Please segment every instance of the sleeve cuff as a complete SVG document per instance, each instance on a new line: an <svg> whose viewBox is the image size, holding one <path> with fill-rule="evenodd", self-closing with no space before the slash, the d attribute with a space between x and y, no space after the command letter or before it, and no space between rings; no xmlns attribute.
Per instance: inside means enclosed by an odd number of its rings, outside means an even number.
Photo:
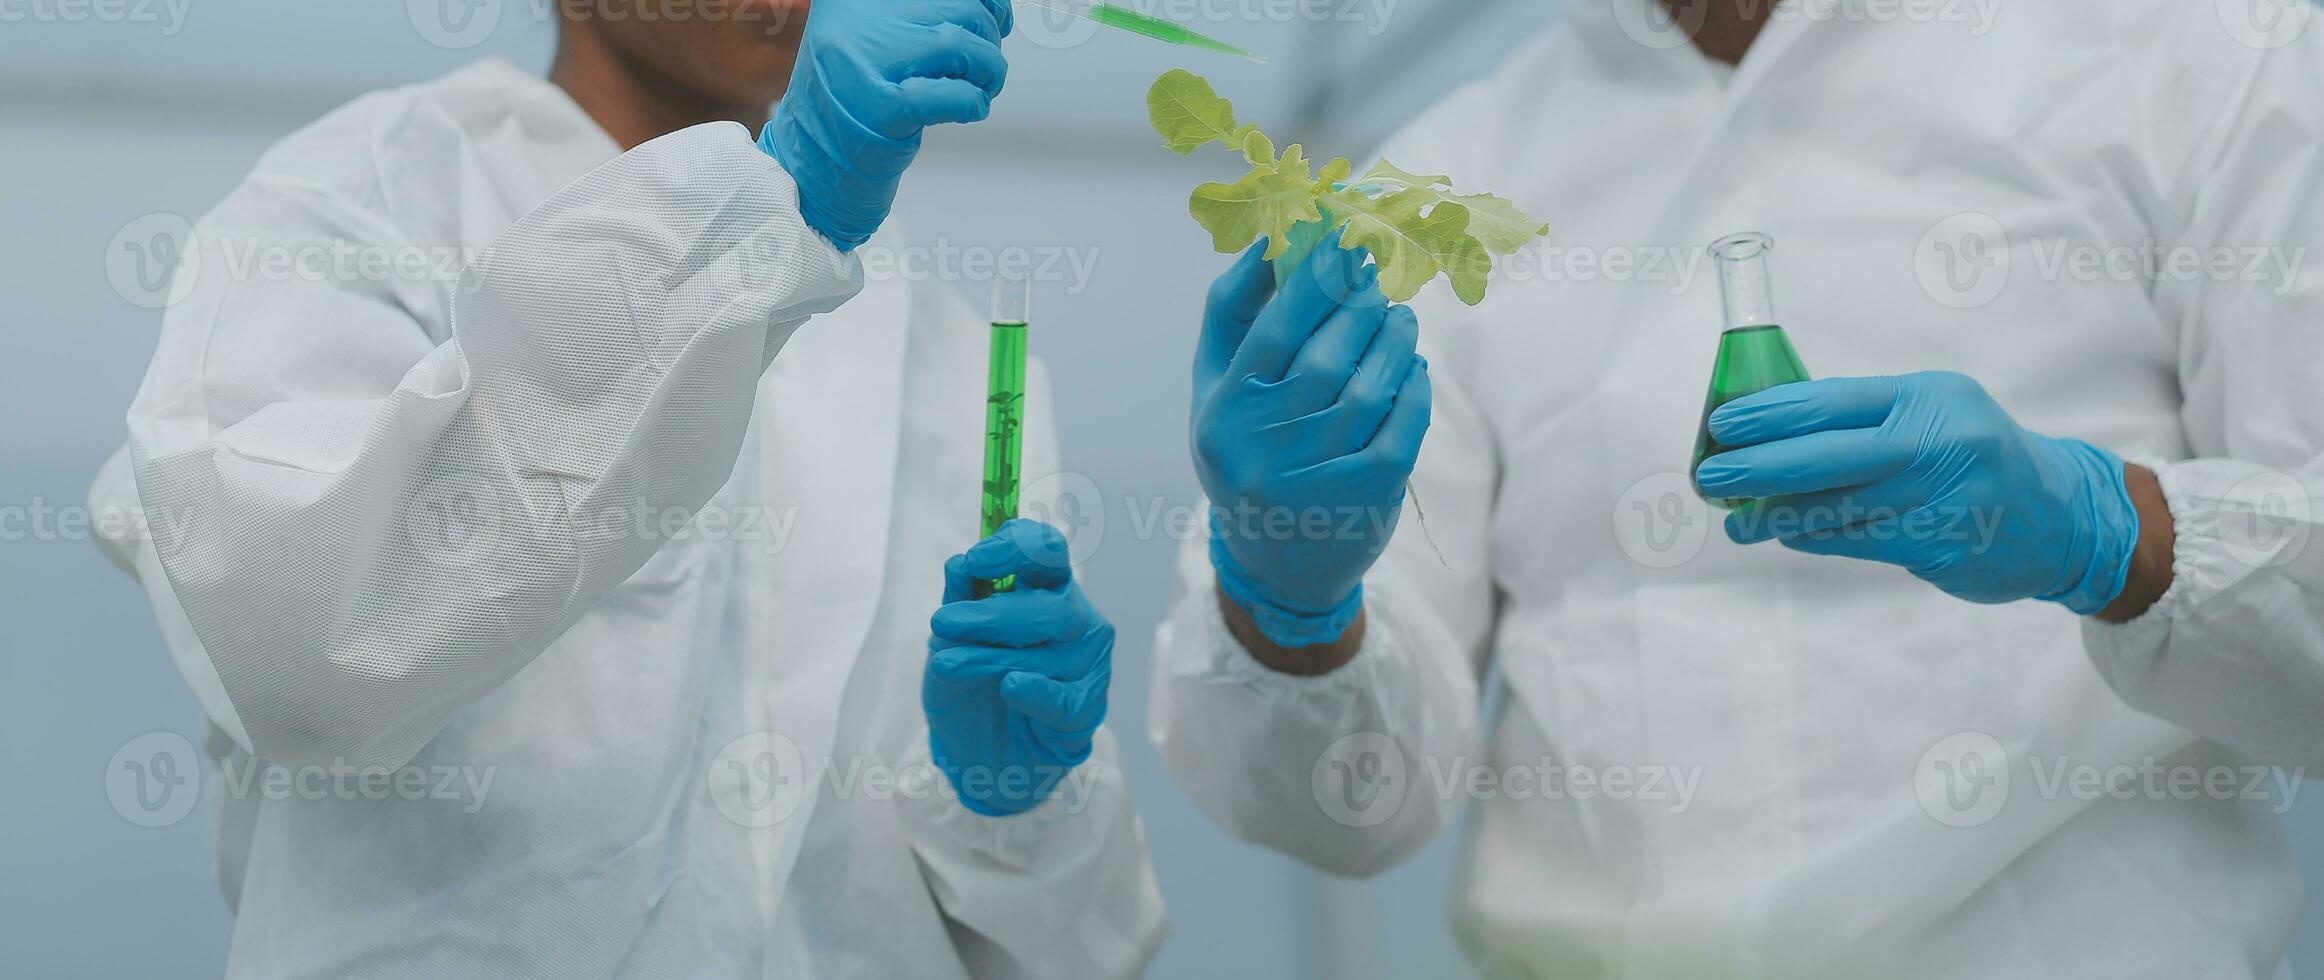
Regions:
<svg viewBox="0 0 2324 980"><path fill-rule="evenodd" d="M2147 468L2156 474L2174 526L2172 584L2143 614L2119 625L2086 618L2087 628L2098 631L2143 631L2158 628L2181 616L2261 566L2238 559L2237 555L2248 553L2250 533L2232 530L2227 524L2233 515L2251 516L2233 500L2235 487L2222 494L2208 484L2212 482L2185 462L2173 462L2152 458L2125 457L2126 462Z"/></svg>
<svg viewBox="0 0 2324 980"><path fill-rule="evenodd" d="M1365 636L1354 655L1337 669L1318 675L1289 674L1264 666L1233 634L1218 603L1215 574L1189 593L1187 601L1198 604L1195 613L1204 637L1203 648L1211 652L1207 673L1225 682L1243 684L1261 693L1271 702L1312 697L1330 698L1376 688L1380 661L1387 656L1396 617L1383 614L1382 604L1371 597L1375 590L1364 590L1363 609L1368 616Z"/></svg>
<svg viewBox="0 0 2324 980"><path fill-rule="evenodd" d="M927 734L923 731L900 766L904 773L924 773L929 792L898 796L904 823L919 841L932 841L984 855L1012 867L1028 867L1049 840L1081 820L1092 818L1091 810L1102 809L1105 799L1124 792L1124 781L1117 763L1119 752L1110 729L1099 728L1090 757L1061 778L1050 797L1029 810L1006 816L988 816L974 812L962 804L956 791L934 763Z"/></svg>

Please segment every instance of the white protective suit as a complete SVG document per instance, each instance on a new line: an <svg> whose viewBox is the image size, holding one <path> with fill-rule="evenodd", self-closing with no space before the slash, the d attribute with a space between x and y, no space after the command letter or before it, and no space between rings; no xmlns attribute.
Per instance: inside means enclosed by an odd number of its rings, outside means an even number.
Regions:
<svg viewBox="0 0 2324 980"><path fill-rule="evenodd" d="M1435 287L1417 304L1435 386L1435 418L1414 479L1442 565L1410 513L1365 587L1370 630L1352 662L1320 678L1270 673L1224 633L1199 540L1183 554L1179 604L1159 635L1151 734L1187 792L1230 831L1341 874L1368 875L1423 847L1465 800L1468 825L1450 917L1478 969L1498 977L2267 977L2277 970L2302 902L2264 767L2324 763L2324 463L2324 272L2314 256L2244 283L2248 255L2300 251L2324 238L2324 16L2287 46L2247 45L2229 25L2240 5L2151 0L2001 3L1991 24L1896 16L1977 10L1974 4L1886 4L1888 18L1810 17L1789 1L1734 70L1653 29L1654 0L1574 0L1568 22L1392 140L1386 160L1502 194L1553 225L1549 243L1509 264L1474 311ZM1955 369L1978 379L2031 431L2085 438L2155 466L2177 525L2175 584L2142 618L2111 627L2038 601L1983 607L1953 599L1895 567L1731 544L1685 480L1721 314L1705 244L1743 229L1772 233L1776 309L1818 377ZM2169 248L2240 250L2229 274L2088 276L2057 257L2152 241ZM1483 726L1478 691L1490 666L1512 694ZM2005 234L1987 254L1962 229Z"/></svg>
<svg viewBox="0 0 2324 980"><path fill-rule="evenodd" d="M224 773L341 765L484 773L488 790L457 799L270 796L211 774L221 880L236 913L233 977L1121 977L1139 972L1163 934L1160 899L1110 735L1073 778L1082 793L997 821L962 809L940 777L908 794L867 773L926 764L919 682L945 558L975 540L983 411L984 321L945 285L870 281L798 218L793 181L734 123L692 127L624 152L557 88L502 62L483 62L433 82L358 99L272 149L245 184L198 224L199 261L129 416L130 445L93 490L98 503L142 503L154 530L112 543L147 586L172 653L211 721L210 749ZM335 243L376 251L483 249L480 267L451 283L428 261L350 276L269 275L267 254L310 255ZM1028 473L1057 465L1046 387L1033 375Z"/></svg>

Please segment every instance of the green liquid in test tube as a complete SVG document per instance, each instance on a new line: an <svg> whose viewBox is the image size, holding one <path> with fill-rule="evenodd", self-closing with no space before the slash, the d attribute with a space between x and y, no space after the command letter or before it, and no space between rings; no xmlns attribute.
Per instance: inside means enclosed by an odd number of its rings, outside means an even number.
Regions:
<svg viewBox="0 0 2324 980"><path fill-rule="evenodd" d="M1723 238L1709 248L1719 270L1725 320L1699 426L1689 480L1705 459L1728 449L1711 438L1709 424L1710 413L1726 403L1778 385L1809 379L1809 374L1774 313L1767 257L1773 247L1772 239L1761 233L1744 233ZM1749 502L1704 496L1714 506L1731 509Z"/></svg>
<svg viewBox="0 0 2324 980"><path fill-rule="evenodd" d="M1018 515L1023 438L1022 432L1031 281L1022 274L1003 273L995 279L988 365L988 389L979 539L993 535L1004 523ZM1013 575L979 587L980 594L1014 589Z"/></svg>

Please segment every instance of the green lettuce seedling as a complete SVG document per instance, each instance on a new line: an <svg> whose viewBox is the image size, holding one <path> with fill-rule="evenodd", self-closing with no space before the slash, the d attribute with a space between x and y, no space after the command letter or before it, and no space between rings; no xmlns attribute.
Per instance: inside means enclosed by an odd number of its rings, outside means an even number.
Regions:
<svg viewBox="0 0 2324 980"><path fill-rule="evenodd" d="M1214 248L1223 253L1240 252L1265 235L1267 260L1281 259L1299 243L1318 241L1326 230L1342 229L1341 246L1367 248L1380 269L1380 289L1393 302L1407 301L1441 273L1461 301L1473 306L1483 299L1495 255L1507 255L1547 232L1547 226L1525 217L1509 200L1489 194L1455 195L1447 175L1412 175L1384 160L1353 180L1347 158L1333 158L1316 173L1299 143L1277 152L1273 142L1253 125L1237 123L1230 102L1218 96L1205 78L1175 69L1158 78L1148 92L1149 119L1169 150L1183 154L1216 142L1241 151L1251 169L1234 183L1204 183L1191 194L1190 213L1212 236Z"/></svg>

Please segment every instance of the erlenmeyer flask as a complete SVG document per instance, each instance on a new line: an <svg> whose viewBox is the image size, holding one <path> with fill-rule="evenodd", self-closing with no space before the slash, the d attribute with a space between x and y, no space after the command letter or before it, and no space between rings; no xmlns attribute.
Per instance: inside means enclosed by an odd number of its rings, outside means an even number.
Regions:
<svg viewBox="0 0 2324 980"><path fill-rule="evenodd" d="M1725 327L1721 335L1698 430L1698 438L1689 471L1690 482L1704 459L1727 449L1711 438L1708 419L1714 410L1728 402L1777 385L1809 379L1809 375L1774 313L1767 257L1773 246L1771 237L1758 233L1743 233L1722 238L1709 247L1720 274ZM1713 506L1731 508L1745 502L1703 496Z"/></svg>

